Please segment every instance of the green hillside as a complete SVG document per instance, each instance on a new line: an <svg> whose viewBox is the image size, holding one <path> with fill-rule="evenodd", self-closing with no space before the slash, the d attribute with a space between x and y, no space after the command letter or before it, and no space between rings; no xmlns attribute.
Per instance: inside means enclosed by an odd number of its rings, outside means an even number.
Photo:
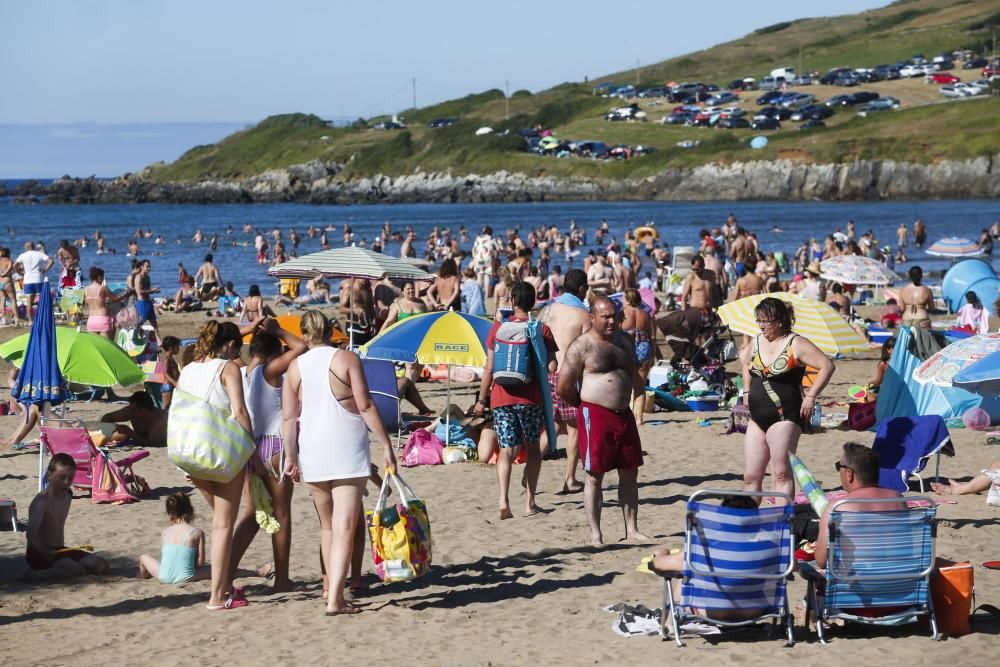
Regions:
<svg viewBox="0 0 1000 667"><path fill-rule="evenodd" d="M507 103L501 90L492 90L401 113L408 126L405 130L376 130L366 127L381 119L369 119L350 128L330 128L316 116L300 113L275 116L212 145L194 147L173 163L150 168L151 177L161 181L237 178L316 159L347 163L345 177L451 170L454 174L506 171L614 178L650 176L665 168L718 161L787 158L819 162L833 162L864 158L888 158L922 163L1000 153L1000 99L980 99L942 103L936 88L917 79L882 82L863 87L902 99L903 109L861 119L848 109L827 120L828 128L799 132L789 122L782 131L769 133L770 145L760 152L749 149L750 130L717 130L665 125L657 122L674 105L653 101L641 103L650 120L642 123L606 122L602 114L620 102L595 95L592 87L604 82L635 83L635 70L605 76L588 83L566 83L535 94L519 90ZM848 16L803 19L760 28L743 38L642 68L638 75L642 86L661 85L670 81L698 81L725 86L731 79L763 76L776 67L792 66L803 71L824 71L835 66L864 67L892 63L922 52L926 57L967 47L987 54L992 48L992 30L1000 27L1000 0L902 0L881 9ZM474 136L479 127L516 131L541 125L563 138L651 146L658 151L626 162L552 158L526 153L519 136ZM845 91L829 85L803 87L821 100ZM456 126L430 129L426 123L442 116L462 119ZM747 93L740 104L750 112L757 93ZM698 141L694 149L677 148L680 141ZM978 77L959 69L954 72L967 80Z"/></svg>

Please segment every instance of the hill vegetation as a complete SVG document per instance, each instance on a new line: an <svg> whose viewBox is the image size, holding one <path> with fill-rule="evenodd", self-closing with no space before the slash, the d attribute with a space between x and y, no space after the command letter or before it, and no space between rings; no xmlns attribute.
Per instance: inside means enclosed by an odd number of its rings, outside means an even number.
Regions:
<svg viewBox="0 0 1000 667"><path fill-rule="evenodd" d="M1000 25L1000 0L901 0L884 8L847 16L800 19L758 28L743 38L642 68L601 77L588 83L565 83L541 92L516 91L507 101L502 91L495 89L400 113L408 127L403 130L369 130L377 119L362 119L349 128L333 128L316 115L300 113L272 116L215 144L192 148L172 164L150 168L151 177L160 181L237 178L313 160L346 163L344 177L450 170L455 174L515 171L524 173L615 178L650 176L666 168L735 160L791 158L820 163L883 158L925 163L946 159L964 159L1000 153L1000 101L986 98L938 105L935 90L915 80L886 82L865 87L902 98L904 109L861 118L849 111L838 113L823 130L801 131L789 129L769 134L770 144L760 152L749 149L750 130L716 130L646 123L606 122L602 115L617 102L594 94L594 86L607 82L661 85L671 81L699 81L724 86L731 80L748 76L760 77L776 67L793 66L802 71L824 71L837 66L866 67L899 61L919 53L929 56L966 47L987 54L992 47L992 30ZM658 151L626 162L544 157L525 152L518 130L539 125L561 137L650 146ZM668 112L671 105L643 104L651 121ZM843 91L829 86L803 88L823 99ZM427 122L445 117L461 119L453 126L429 129ZM697 146L688 150L676 147L681 141L698 141ZM479 127L492 127L494 134L475 136Z"/></svg>

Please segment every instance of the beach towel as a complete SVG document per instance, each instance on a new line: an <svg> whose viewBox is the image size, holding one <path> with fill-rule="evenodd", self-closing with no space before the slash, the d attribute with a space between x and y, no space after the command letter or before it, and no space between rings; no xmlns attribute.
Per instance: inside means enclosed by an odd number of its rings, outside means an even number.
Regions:
<svg viewBox="0 0 1000 667"><path fill-rule="evenodd" d="M543 336L542 325L539 321L533 320L528 323L529 342L533 352L530 356L534 365L534 373L539 385L543 403L543 409L545 416L545 427L548 440L548 453L553 454L557 448L557 431L554 419L553 402L550 384L545 380L548 376L548 353Z"/></svg>

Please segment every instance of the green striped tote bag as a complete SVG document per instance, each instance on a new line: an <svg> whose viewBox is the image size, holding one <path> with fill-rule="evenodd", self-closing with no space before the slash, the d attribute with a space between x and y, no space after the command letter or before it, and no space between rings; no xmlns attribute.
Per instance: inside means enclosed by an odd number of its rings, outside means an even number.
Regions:
<svg viewBox="0 0 1000 667"><path fill-rule="evenodd" d="M175 388L169 411L167 440L168 456L171 462L194 478L223 483L231 481L245 465L255 449L253 439L232 416L229 409L223 409L188 392Z"/></svg>

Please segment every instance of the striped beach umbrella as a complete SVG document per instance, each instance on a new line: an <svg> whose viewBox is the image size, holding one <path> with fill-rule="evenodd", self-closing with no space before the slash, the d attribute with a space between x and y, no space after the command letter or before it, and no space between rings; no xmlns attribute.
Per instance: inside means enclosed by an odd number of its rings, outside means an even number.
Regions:
<svg viewBox="0 0 1000 667"><path fill-rule="evenodd" d="M853 285L886 285L894 282L900 278L883 263L875 259L856 255L842 255L823 260L820 265L822 279Z"/></svg>
<svg viewBox="0 0 1000 667"><path fill-rule="evenodd" d="M807 338L827 355L845 354L867 350L870 346L863 336L857 332L829 305L818 301L783 292L777 292L746 297L724 305L718 311L720 318L731 330L748 335L755 335L761 332L757 324L754 310L760 301L768 297L778 298L794 306L795 318L794 332Z"/></svg>
<svg viewBox="0 0 1000 667"><path fill-rule="evenodd" d="M309 279L319 276L326 278L360 278L378 280L385 278L419 280L432 280L434 276L407 260L393 257L358 247L344 247L312 253L293 259L268 269L268 274L278 278L292 278Z"/></svg>
<svg viewBox="0 0 1000 667"><path fill-rule="evenodd" d="M964 370L1000 350L1000 332L990 334L978 335L957 341L943 348L920 364L913 373L913 378L920 383L948 387L953 386L953 379Z"/></svg>
<svg viewBox="0 0 1000 667"><path fill-rule="evenodd" d="M951 237L947 237L936 242L929 247L926 252L931 255L943 257L950 257L954 258L963 257L968 257L981 255L983 251L977 243L967 238Z"/></svg>

